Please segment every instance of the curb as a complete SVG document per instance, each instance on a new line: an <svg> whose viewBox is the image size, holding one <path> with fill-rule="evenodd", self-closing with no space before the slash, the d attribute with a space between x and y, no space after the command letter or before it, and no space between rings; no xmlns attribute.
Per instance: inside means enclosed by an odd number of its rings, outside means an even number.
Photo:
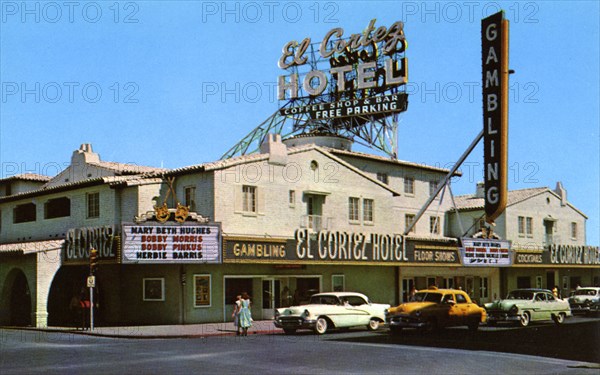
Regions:
<svg viewBox="0 0 600 375"><path fill-rule="evenodd" d="M0 326L0 329L41 332L61 333L70 334L84 335L96 337L100 337L126 339L169 339L192 338L221 337L232 336L236 336L236 331L223 331L207 333L173 334L167 334L163 335L157 334L137 334L133 333L129 334L109 333L104 333L87 330L71 329L27 327L4 326ZM248 332L248 336L259 335L270 335L283 334L283 330L256 330Z"/></svg>

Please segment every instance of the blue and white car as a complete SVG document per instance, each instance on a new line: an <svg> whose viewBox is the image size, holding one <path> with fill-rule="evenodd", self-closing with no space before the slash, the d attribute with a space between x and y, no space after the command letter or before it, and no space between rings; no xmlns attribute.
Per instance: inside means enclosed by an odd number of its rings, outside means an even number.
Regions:
<svg viewBox="0 0 600 375"><path fill-rule="evenodd" d="M294 306L276 309L274 315L274 326L283 329L286 334L293 334L299 329L309 329L318 334L324 334L330 329L364 326L371 330L377 330L385 320L385 310L389 308L389 304L372 303L364 294L352 292L331 292L314 294L306 305Z"/></svg>

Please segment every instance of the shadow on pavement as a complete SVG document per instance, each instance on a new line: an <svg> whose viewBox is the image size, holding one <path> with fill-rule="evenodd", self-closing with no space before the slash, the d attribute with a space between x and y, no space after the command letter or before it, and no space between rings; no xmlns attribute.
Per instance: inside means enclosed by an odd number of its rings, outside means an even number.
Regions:
<svg viewBox="0 0 600 375"><path fill-rule="evenodd" d="M410 329L405 329L398 335L391 335L387 329L382 331L378 334L361 337L341 338L334 340L353 342L378 343L460 349L467 350L479 350L523 354L585 362L600 363L600 321L572 324L558 326L553 324L549 325L534 325L524 328L505 329L501 328L480 330L476 332L470 332L465 328L451 328L428 334L423 333Z"/></svg>

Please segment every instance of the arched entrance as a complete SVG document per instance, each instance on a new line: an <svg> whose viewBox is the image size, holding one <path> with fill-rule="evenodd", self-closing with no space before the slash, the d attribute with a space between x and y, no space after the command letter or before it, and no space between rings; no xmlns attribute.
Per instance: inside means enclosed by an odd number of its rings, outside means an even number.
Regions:
<svg viewBox="0 0 600 375"><path fill-rule="evenodd" d="M72 297L79 298L81 289L85 287L85 281L89 271L88 266L62 266L55 275L50 288L48 300L48 326L81 326L81 321L80 312L70 308Z"/></svg>
<svg viewBox="0 0 600 375"><path fill-rule="evenodd" d="M9 325L14 326L30 326L32 322L32 308L31 293L28 285L26 276L21 270L15 269L9 274L7 286L8 286L10 292L9 301ZM9 279L13 279L11 284Z"/></svg>

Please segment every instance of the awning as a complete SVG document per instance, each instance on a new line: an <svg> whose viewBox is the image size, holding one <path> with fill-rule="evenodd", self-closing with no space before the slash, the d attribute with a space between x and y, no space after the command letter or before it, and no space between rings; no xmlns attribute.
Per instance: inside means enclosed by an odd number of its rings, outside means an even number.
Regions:
<svg viewBox="0 0 600 375"><path fill-rule="evenodd" d="M48 251L58 250L62 249L62 246L64 242L64 238L59 240L54 240L36 241L4 244L0 244L0 255L24 255L31 254Z"/></svg>
<svg viewBox="0 0 600 375"><path fill-rule="evenodd" d="M326 196L331 194L331 192L322 191L314 190L304 190L303 193L305 195L319 195Z"/></svg>

